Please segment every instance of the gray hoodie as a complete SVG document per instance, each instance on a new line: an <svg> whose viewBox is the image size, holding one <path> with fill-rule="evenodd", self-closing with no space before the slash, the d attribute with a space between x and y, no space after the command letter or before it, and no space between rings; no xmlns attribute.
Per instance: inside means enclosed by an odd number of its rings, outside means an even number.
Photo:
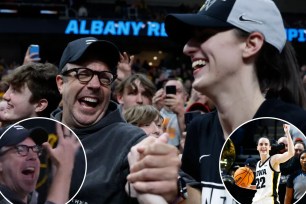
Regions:
<svg viewBox="0 0 306 204"><path fill-rule="evenodd" d="M126 177L129 172L129 167L127 159L127 155L131 148L145 137L145 132L137 127L126 123L121 114L117 104L111 101L104 117L97 123L89 127L73 130L80 139L86 152L87 162L87 174L83 186L71 203L106 204L116 204L133 203L129 199L125 191L124 187L126 183ZM76 192L82 181L82 176L84 163L84 159L80 153L76 162L72 179L71 192ZM51 114L51 118L61 121L62 111L58 109Z"/></svg>

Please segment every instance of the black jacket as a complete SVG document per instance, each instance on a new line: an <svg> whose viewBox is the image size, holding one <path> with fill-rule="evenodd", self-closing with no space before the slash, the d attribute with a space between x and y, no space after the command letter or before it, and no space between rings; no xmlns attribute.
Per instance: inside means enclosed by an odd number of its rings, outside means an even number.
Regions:
<svg viewBox="0 0 306 204"><path fill-rule="evenodd" d="M187 130L187 133L184 150L182 158L182 165L181 169L186 173L193 177L201 186L202 196L202 201L209 204L218 203L232 203L232 198L226 191L220 177L219 168L219 159L221 150L225 141L217 112L215 111L197 117L192 120ZM265 117L273 117L285 120L291 123L301 130L305 135L306 131L306 111L297 106L283 102L279 100L274 100L270 99L263 102L263 103L257 111L254 118Z"/></svg>

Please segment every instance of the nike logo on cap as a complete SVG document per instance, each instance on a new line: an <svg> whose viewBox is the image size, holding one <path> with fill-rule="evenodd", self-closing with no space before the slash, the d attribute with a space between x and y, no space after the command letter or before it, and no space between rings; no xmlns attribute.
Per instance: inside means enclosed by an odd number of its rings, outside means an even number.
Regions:
<svg viewBox="0 0 306 204"><path fill-rule="evenodd" d="M244 21L245 23L245 21L257 23L262 24L263 22L256 20L248 18L244 15L244 14L240 16L239 19L240 21Z"/></svg>
<svg viewBox="0 0 306 204"><path fill-rule="evenodd" d="M86 40L86 44L90 44L97 41L97 40L92 39L90 40Z"/></svg>

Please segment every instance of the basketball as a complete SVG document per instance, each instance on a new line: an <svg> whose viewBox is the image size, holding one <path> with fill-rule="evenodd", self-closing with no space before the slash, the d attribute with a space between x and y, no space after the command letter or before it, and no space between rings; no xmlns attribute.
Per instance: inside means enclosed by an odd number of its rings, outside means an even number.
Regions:
<svg viewBox="0 0 306 204"><path fill-rule="evenodd" d="M236 185L238 185L240 187L246 187L250 186L253 181L254 177L254 175L251 169L247 167L241 167L237 169L234 174L234 178Z"/></svg>

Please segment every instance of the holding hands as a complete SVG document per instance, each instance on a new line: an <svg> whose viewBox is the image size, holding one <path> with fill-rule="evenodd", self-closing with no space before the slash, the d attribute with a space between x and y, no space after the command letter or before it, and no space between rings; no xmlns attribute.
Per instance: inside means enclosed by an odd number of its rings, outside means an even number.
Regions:
<svg viewBox="0 0 306 204"><path fill-rule="evenodd" d="M159 138L148 137L132 148L128 156L130 167L130 173L127 178L131 188L134 192L134 196L137 197L139 202L144 201L143 203L156 203L158 199L159 203L172 202L176 198L178 190L177 183L178 173L181 163L178 154L177 148L171 145L166 144L167 140L167 133L163 133Z"/></svg>

